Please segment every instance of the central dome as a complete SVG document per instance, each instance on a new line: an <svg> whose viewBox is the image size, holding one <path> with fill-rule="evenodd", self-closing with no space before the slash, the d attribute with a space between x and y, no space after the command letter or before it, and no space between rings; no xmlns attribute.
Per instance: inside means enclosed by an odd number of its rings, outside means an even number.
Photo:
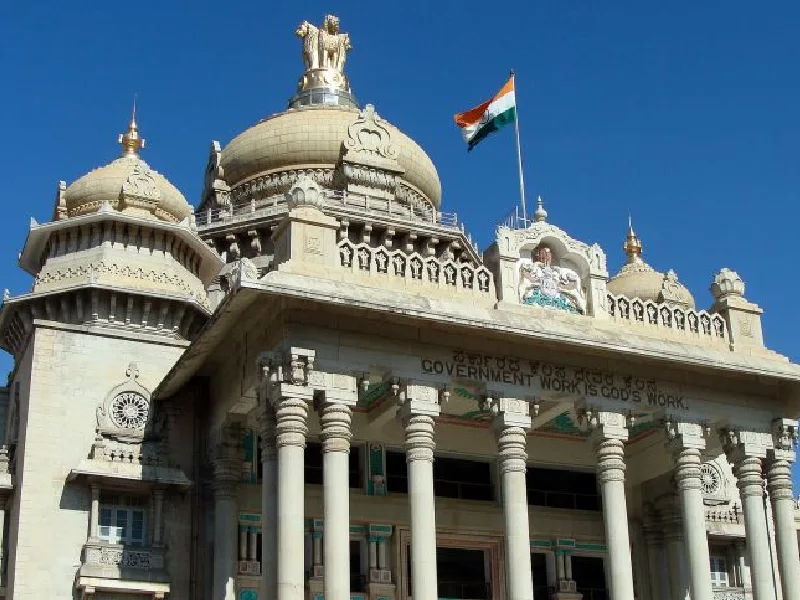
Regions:
<svg viewBox="0 0 800 600"><path fill-rule="evenodd" d="M358 120L361 113L358 109L317 105L288 110L265 119L238 135L223 149L220 164L236 199L236 189L242 184L261 176L279 176L290 171L322 169L330 171L332 175L343 154L350 127ZM390 123L380 120L386 127L397 150L397 162L404 172L399 175L399 192L411 198L420 196L438 209L441 201L441 184L433 162L419 145Z"/></svg>

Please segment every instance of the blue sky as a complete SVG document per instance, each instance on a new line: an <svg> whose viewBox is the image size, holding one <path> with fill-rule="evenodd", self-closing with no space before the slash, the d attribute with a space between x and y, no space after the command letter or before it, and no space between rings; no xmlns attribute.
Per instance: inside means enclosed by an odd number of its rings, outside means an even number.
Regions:
<svg viewBox="0 0 800 600"><path fill-rule="evenodd" d="M796 303L792 251L800 209L800 78L799 4L786 1L763 4L747 2L652 2L531 1L497 13L487 3L408 0L394 8L360 2L197 2L48 2L8 4L0 28L0 58L4 92L0 98L0 163L4 210L0 251L0 285L15 294L29 290L30 280L14 265L32 216L41 221L50 219L58 179L70 181L117 156L116 135L125 128L133 95L138 92L140 128L149 142L143 157L176 184L194 205L198 200L209 143L214 138L224 143L257 120L283 109L301 71L300 46L292 31L303 18L319 22L327 11L338 13L355 46L346 65L355 95L418 141L432 157L442 179L445 210L456 211L484 247L491 238L494 225L519 200L513 133L505 130L468 154L451 117L495 93L511 68L515 68L528 196L543 195L552 221L576 237L605 247L612 272L623 262L621 247L629 211L645 244L645 257L658 270L675 269L702 307L710 305L709 283L723 265L737 270L747 283L747 297L763 307L767 345L800 361L793 307Z"/></svg>

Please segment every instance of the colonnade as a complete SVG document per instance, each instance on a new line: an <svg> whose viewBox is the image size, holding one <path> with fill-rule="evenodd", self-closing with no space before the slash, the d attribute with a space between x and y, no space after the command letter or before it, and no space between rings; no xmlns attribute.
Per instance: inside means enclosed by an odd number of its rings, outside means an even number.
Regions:
<svg viewBox="0 0 800 600"><path fill-rule="evenodd" d="M352 407L357 403L356 377L313 372L314 352L293 348L288 359L269 363L264 368L264 383L259 395L263 479L262 492L262 594L265 599L304 600L304 457L308 411L313 408L320 414L323 447L324 587L326 600L350 600L348 453L350 449ZM724 431L725 449L735 468L742 499L755 600L774 600L763 498L762 464L766 466L768 486L773 504L778 556L785 600L800 600L800 567L791 493L790 464L794 459L795 427L791 420L777 420L771 433ZM410 510L412 588L409 593L414 600L437 600L436 535L433 477L434 430L446 393L430 385L396 382L392 388L400 403L398 414L404 427ZM505 531L506 597L510 600L532 600L533 596L526 483L527 433L531 425L527 400L494 396L486 401L493 415L492 428L497 445ZM578 410L590 433L590 441L596 455L607 550L607 582L611 600L632 600L634 593L626 493L624 445L628 437L627 415L586 405ZM705 513L701 491L701 456L708 430L699 423L666 420L667 446L675 461L689 585L692 600L713 600ZM225 583L235 575L235 565L216 559L214 599L233 600ZM232 517L226 495L217 496L217 520L227 522ZM220 550L236 555L235 539L231 545L218 525L216 542Z"/></svg>

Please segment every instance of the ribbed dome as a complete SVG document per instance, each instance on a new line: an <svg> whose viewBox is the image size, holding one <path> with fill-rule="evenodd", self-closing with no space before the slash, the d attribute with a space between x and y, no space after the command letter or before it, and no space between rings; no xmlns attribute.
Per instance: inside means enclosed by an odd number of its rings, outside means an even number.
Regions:
<svg viewBox="0 0 800 600"><path fill-rule="evenodd" d="M105 202L118 211L170 222L180 222L192 213L192 209L180 191L138 156L138 152L146 143L140 136L134 114L125 134L119 135L119 142L123 148L123 155L109 164L91 171L74 182L65 190L62 198L63 204L56 211L66 218L96 212Z"/></svg>
<svg viewBox="0 0 800 600"><path fill-rule="evenodd" d="M151 169L147 163L136 155L120 157L109 164L91 171L71 184L64 193L67 215L71 217L96 212L105 201L117 210L172 222L179 222L191 214L192 209L180 191L171 184L163 175Z"/></svg>
<svg viewBox="0 0 800 600"><path fill-rule="evenodd" d="M660 273L641 259L642 243L629 225L628 237L623 247L628 257L628 262L621 268L620 272L609 280L607 284L608 291L615 295L620 295L631 299L635 298L661 303L673 304L689 308L695 308L695 301L689 290L678 281L677 274L671 270L666 274Z"/></svg>
<svg viewBox="0 0 800 600"><path fill-rule="evenodd" d="M236 137L222 150L221 163L228 184L233 187L241 182L261 174L304 168L332 168L338 163L342 154L343 142L348 138L348 127L357 120L360 112L356 109L326 106L309 106L298 109L290 109L261 121ZM441 184L436 170L431 160L419 145L391 124L384 121L391 134L392 143L398 148L397 162L405 172L400 176L400 180L422 194L438 209L441 199Z"/></svg>

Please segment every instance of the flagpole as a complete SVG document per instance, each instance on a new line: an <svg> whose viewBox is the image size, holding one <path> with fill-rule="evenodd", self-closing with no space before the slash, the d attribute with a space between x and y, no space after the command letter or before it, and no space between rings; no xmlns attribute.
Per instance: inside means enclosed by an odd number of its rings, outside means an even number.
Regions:
<svg viewBox="0 0 800 600"><path fill-rule="evenodd" d="M518 103L516 101L516 92L515 73L513 69L510 71L510 75L514 82L515 104L515 132L518 161L519 180L520 188L521 205L524 220L527 220L527 215L525 195L524 180L522 161L520 138L519 119Z"/></svg>

